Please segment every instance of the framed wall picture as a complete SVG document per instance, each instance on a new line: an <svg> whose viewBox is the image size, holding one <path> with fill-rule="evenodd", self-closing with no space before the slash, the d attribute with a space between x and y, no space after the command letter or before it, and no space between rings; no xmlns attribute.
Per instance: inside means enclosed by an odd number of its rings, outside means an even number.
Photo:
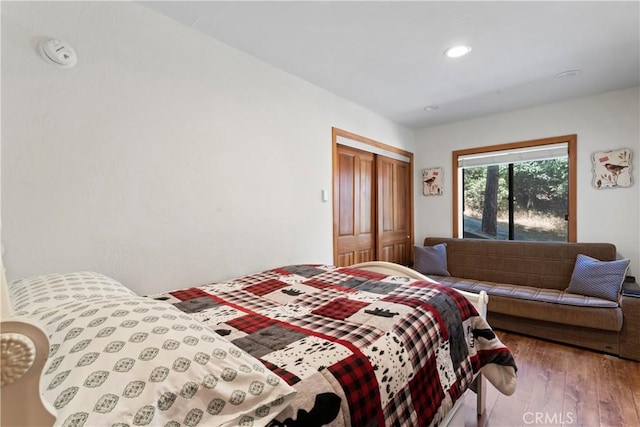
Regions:
<svg viewBox="0 0 640 427"><path fill-rule="evenodd" d="M593 153L592 157L593 187L597 189L602 189L622 187L628 187L632 185L632 166L631 161L632 153L630 149L626 148L620 149Z"/></svg>
<svg viewBox="0 0 640 427"><path fill-rule="evenodd" d="M436 167L434 168L428 168L423 170L423 193L425 196L442 195L443 193L443 171L441 167Z"/></svg>

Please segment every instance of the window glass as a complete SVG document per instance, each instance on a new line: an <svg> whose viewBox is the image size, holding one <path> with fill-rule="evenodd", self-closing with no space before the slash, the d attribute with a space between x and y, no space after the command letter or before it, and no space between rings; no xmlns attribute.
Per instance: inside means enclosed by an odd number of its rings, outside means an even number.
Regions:
<svg viewBox="0 0 640 427"><path fill-rule="evenodd" d="M556 142L563 137L527 142L508 144L454 152L454 167L458 170L454 180L454 237L495 239L502 240L557 241L575 241L575 174L571 170L572 161L571 156L575 151L575 136L569 136L566 141Z"/></svg>

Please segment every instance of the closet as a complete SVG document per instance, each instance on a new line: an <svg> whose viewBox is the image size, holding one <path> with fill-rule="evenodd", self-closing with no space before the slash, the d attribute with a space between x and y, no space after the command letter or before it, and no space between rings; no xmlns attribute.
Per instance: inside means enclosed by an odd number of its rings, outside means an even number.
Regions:
<svg viewBox="0 0 640 427"><path fill-rule="evenodd" d="M361 262L377 260L387 261L407 265L411 263L413 235L413 187L412 183L413 157L412 153L357 135L333 127L333 213L334 265L345 266Z"/></svg>

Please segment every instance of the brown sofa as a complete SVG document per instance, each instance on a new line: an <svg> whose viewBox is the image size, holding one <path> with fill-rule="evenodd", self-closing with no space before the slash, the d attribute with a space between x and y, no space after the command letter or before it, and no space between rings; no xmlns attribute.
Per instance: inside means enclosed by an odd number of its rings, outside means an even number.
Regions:
<svg viewBox="0 0 640 427"><path fill-rule="evenodd" d="M460 239L427 237L424 241L424 247L446 242L447 269L451 276L428 275L440 282L465 291L478 292L483 289L489 294L488 319L492 327L588 348L640 361L640 297L621 294L617 302L610 302L608 308L602 299L565 292L571 278L577 255L582 254L604 261L616 260L616 247L611 243L580 243L501 241L477 239Z"/></svg>

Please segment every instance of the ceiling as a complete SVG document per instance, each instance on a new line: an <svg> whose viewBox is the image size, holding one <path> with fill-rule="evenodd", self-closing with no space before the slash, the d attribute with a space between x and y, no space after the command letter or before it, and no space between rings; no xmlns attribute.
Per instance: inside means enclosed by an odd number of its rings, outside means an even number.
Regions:
<svg viewBox="0 0 640 427"><path fill-rule="evenodd" d="M620 89L640 86L640 1L584 1L375 1L371 2L343 1L276 2L272 1L143 1L141 4L181 23L389 119L412 128L419 128ZM459 43L470 45L473 49L467 56L455 59L445 57L443 53L446 48ZM558 74L570 70L581 70L576 76L560 78ZM424 109L428 106L438 106L430 112Z"/></svg>

